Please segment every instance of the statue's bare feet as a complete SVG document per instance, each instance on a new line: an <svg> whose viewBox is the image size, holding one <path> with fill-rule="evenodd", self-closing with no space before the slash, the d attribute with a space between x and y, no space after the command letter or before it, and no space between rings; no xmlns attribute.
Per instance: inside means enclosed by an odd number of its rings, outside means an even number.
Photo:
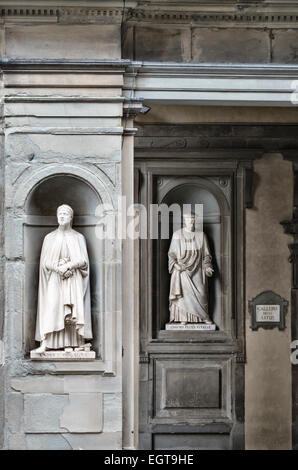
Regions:
<svg viewBox="0 0 298 470"><path fill-rule="evenodd" d="M213 324L212 320L209 319L204 322L209 325L212 324Z"/></svg>
<svg viewBox="0 0 298 470"><path fill-rule="evenodd" d="M33 350L32 351L32 352L39 353L43 353L45 352L47 348L46 347L46 341L42 341L39 347Z"/></svg>

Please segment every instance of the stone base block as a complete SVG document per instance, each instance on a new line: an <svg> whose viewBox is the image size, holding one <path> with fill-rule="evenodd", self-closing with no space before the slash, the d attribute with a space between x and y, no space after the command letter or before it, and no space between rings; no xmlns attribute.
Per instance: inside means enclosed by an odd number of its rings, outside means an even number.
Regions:
<svg viewBox="0 0 298 470"><path fill-rule="evenodd" d="M30 351L30 357L32 360L45 361L90 361L95 359L95 351L69 351L71 352L63 351L48 351L41 353Z"/></svg>
<svg viewBox="0 0 298 470"><path fill-rule="evenodd" d="M215 331L216 329L216 325L214 324L194 323L183 324L179 323L167 323L165 328L166 330L177 331Z"/></svg>

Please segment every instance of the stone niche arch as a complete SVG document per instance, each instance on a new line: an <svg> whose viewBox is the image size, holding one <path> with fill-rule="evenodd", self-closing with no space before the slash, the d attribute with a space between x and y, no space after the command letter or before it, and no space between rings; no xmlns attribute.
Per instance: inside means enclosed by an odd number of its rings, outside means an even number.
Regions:
<svg viewBox="0 0 298 470"><path fill-rule="evenodd" d="M109 204L109 208L114 207L111 191L112 186L107 177L100 172L92 172L83 168L61 168L61 172L57 169L50 169L29 175L23 183L23 192L17 191L15 197L15 206L22 209L24 276L23 321L23 348L25 356L28 357L29 351L37 345L34 340L36 319L40 253L43 240L45 235L57 227L56 208L63 203L69 204L74 210L74 217L73 228L81 233L86 237L90 268L91 298L93 339L93 347L96 352L96 358L109 363L109 369L113 366L102 346L106 343L106 331L109 326L105 322L107 311L113 318L113 312L117 312L117 306L111 304L104 294L107 290L113 293L116 288L116 275L115 268L105 261L108 257L110 261L118 258L113 243L97 238L95 229L98 222L96 215L96 210L102 203ZM110 332L112 334L113 328L109 328Z"/></svg>
<svg viewBox="0 0 298 470"><path fill-rule="evenodd" d="M203 204L203 229L207 236L213 258L214 275L209 282L209 302L210 314L218 329L227 333L231 333L231 239L230 186L229 177L220 178L206 177L174 177L167 181L159 181L157 192L158 204L168 204L166 205L178 204L182 207L185 204L191 205L193 211L196 204ZM154 278L153 294L156 299L158 312L156 328L157 332L164 329L169 317L168 296L170 284L170 276L168 272L168 251L173 232L173 218L170 217L169 240L158 239L154 251L157 269Z"/></svg>

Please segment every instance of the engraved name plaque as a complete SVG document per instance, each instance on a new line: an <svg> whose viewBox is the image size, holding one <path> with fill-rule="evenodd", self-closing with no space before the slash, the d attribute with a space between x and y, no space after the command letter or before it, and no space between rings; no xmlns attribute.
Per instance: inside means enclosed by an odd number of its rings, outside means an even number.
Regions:
<svg viewBox="0 0 298 470"><path fill-rule="evenodd" d="M272 291L265 291L260 294L249 302L249 309L251 316L251 329L255 331L259 328L270 329L277 327L280 331L285 329L285 316L287 312L288 306L288 302L277 294Z"/></svg>
<svg viewBox="0 0 298 470"><path fill-rule="evenodd" d="M280 322L280 305L256 305L256 321L259 322Z"/></svg>

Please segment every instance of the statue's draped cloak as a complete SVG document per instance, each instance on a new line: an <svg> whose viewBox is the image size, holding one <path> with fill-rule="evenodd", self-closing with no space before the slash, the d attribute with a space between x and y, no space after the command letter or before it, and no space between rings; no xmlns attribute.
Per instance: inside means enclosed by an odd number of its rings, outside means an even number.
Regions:
<svg viewBox="0 0 298 470"><path fill-rule="evenodd" d="M89 261L87 251L86 242L84 236L72 229L65 231L57 229L46 236L43 243L40 260L38 301L38 305L35 340L40 342L56 332L62 332L65 328L65 317L70 314L75 325L76 334L83 342L83 338L88 339L92 339L91 314L89 272ZM73 271L73 275L66 279L64 279L54 270L62 256L62 252L66 249L71 262L77 266Z"/></svg>
<svg viewBox="0 0 298 470"><path fill-rule="evenodd" d="M205 271L208 267L212 267L211 262L211 256L206 235L202 232L186 232L184 228L174 232L168 254L169 258L169 270L171 277L169 301L170 305L170 321L187 322L198 322L210 320L208 313L208 281ZM176 263L181 266L186 270L180 271L175 268Z"/></svg>

